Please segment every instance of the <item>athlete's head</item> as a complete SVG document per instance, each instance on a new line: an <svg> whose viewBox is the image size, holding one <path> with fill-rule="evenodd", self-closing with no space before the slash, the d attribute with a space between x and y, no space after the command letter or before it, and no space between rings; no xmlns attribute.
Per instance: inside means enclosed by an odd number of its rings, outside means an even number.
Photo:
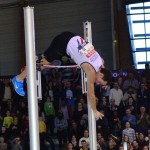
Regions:
<svg viewBox="0 0 150 150"><path fill-rule="evenodd" d="M106 86L104 85L109 85L112 79L112 75L111 71L105 68L100 68L100 70L101 71L97 72L96 80L96 83L101 83L99 84Z"/></svg>

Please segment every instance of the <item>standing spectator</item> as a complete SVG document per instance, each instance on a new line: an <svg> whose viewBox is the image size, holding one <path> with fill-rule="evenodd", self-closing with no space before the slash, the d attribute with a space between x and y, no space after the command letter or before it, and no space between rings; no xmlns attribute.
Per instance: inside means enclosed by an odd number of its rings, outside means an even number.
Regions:
<svg viewBox="0 0 150 150"><path fill-rule="evenodd" d="M53 104L50 97L47 97L47 98L44 104L44 108L46 119L46 124L48 133L50 131L51 134L53 134L54 128L54 124L55 112Z"/></svg>
<svg viewBox="0 0 150 150"><path fill-rule="evenodd" d="M11 114L9 110L6 111L6 116L4 117L3 126L7 128L9 128L12 123L13 123L13 116L12 118Z"/></svg>
<svg viewBox="0 0 150 150"><path fill-rule="evenodd" d="M85 141L87 146L90 147L89 144L90 144L89 137L89 131L88 130L84 130L84 133L82 138L80 138L79 143L79 147L83 146L82 140L83 141L84 140Z"/></svg>
<svg viewBox="0 0 150 150"><path fill-rule="evenodd" d="M141 106L140 109L140 114L137 115L137 126L138 132L143 133L145 135L147 135L150 123L150 118L149 114L146 113L145 111L146 111L145 107Z"/></svg>
<svg viewBox="0 0 150 150"><path fill-rule="evenodd" d="M55 127L57 131L57 135L59 143L59 147L61 150L62 147L66 147L67 141L67 137L68 133L67 135L67 129L68 125L67 120L66 121L63 117L63 113L60 111L59 111L57 116L56 116L54 121L55 123Z"/></svg>
<svg viewBox="0 0 150 150"><path fill-rule="evenodd" d="M140 88L137 93L137 98L138 106L141 107L139 106L144 106L145 108L149 108L149 101L150 95L149 97L150 93L149 95L150 92L146 87L144 83L141 83Z"/></svg>
<svg viewBox="0 0 150 150"><path fill-rule="evenodd" d="M124 118L122 119L123 123L127 122L131 122L130 123L131 128L136 129L136 117L135 116L131 114L131 110L130 109L126 109L126 115L122 117Z"/></svg>
<svg viewBox="0 0 150 150"><path fill-rule="evenodd" d="M7 100L12 98L12 90L10 84L9 79L5 79L3 83L4 83L3 87L2 91L3 89L2 96L3 94L3 99L2 100L4 104L6 104ZM4 105L4 106L5 106L6 105Z"/></svg>
<svg viewBox="0 0 150 150"><path fill-rule="evenodd" d="M1 136L0 139L0 150L8 150L8 146L6 142L5 141L4 137Z"/></svg>
<svg viewBox="0 0 150 150"><path fill-rule="evenodd" d="M65 100L62 100L62 103L60 107L61 111L63 114L64 119L68 121L69 121L69 116L66 102Z"/></svg>
<svg viewBox="0 0 150 150"><path fill-rule="evenodd" d="M125 123L125 128L122 132L122 138L123 140L125 135L126 135L129 137L129 141L132 142L136 139L135 137L135 133L134 129L130 128L130 123L128 122Z"/></svg>
<svg viewBox="0 0 150 150"><path fill-rule="evenodd" d="M78 140L80 136L81 138L81 134L78 130L78 127L75 121L73 121L72 120L71 125L69 129L69 136L68 134L70 140L73 134L77 139Z"/></svg>
<svg viewBox="0 0 150 150"><path fill-rule="evenodd" d="M45 143L46 137L46 133L47 131L45 122L43 120L42 116L39 116L39 128L40 142L40 149L44 149L45 150L46 146Z"/></svg>
<svg viewBox="0 0 150 150"><path fill-rule="evenodd" d="M20 137L16 137L18 138L14 138L11 146L11 150L22 150L23 148L21 144L21 142Z"/></svg>
<svg viewBox="0 0 150 150"><path fill-rule="evenodd" d="M135 79L133 72L129 72L128 77L124 82L123 85L123 90L126 91L130 88L128 87L132 88L136 93L139 87L139 85L137 79Z"/></svg>
<svg viewBox="0 0 150 150"><path fill-rule="evenodd" d="M121 89L119 89L119 86L117 82L115 82L112 89L110 91L109 97L109 101L112 101L110 100L115 99L115 102L118 107L123 97L123 93Z"/></svg>

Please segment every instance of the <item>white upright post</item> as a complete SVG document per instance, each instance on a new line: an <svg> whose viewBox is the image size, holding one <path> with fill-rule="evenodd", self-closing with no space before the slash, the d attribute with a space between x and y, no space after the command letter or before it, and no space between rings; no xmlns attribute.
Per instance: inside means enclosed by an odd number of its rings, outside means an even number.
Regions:
<svg viewBox="0 0 150 150"><path fill-rule="evenodd" d="M89 130L90 146L90 150L97 150L96 129L96 120L93 112L89 104L89 99L88 102L88 116ZM84 38L87 42L92 43L92 35L91 26L91 22L87 22L89 21L83 23L84 29ZM87 81L87 80L85 72L84 73L82 69L82 78L84 82L83 84L85 85L81 87L84 89L83 93L87 93L87 87L86 89ZM88 97L87 98L88 100Z"/></svg>
<svg viewBox="0 0 150 150"><path fill-rule="evenodd" d="M127 150L127 142L124 142L123 144L124 150Z"/></svg>
<svg viewBox="0 0 150 150"><path fill-rule="evenodd" d="M36 63L35 52L35 40L34 21L34 9L35 8L27 6L29 7L24 7L24 21L25 39L26 57L27 72L27 76L28 80L27 79L28 97L28 101L29 119L29 124L30 142L30 149L33 150L38 150L40 149L39 136L39 131L38 112L38 107L37 94L36 75L36 66L35 61Z"/></svg>

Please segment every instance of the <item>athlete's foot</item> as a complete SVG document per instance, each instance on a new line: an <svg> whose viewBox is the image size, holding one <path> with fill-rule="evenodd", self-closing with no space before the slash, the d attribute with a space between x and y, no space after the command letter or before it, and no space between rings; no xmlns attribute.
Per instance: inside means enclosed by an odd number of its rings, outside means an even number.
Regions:
<svg viewBox="0 0 150 150"><path fill-rule="evenodd" d="M17 76L15 76L12 80L12 82L14 86L14 88L17 94L19 94L21 96L25 96L25 92L23 86L23 80L20 80L20 82L17 78Z"/></svg>
<svg viewBox="0 0 150 150"><path fill-rule="evenodd" d="M103 119L101 118L105 116L104 115L98 111L96 111L95 110L94 115L96 119L96 120L101 119Z"/></svg>

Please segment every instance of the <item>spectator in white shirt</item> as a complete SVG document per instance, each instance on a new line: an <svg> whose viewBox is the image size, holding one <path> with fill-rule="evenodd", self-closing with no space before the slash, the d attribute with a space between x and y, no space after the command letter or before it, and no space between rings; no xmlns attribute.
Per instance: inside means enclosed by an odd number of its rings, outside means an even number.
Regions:
<svg viewBox="0 0 150 150"><path fill-rule="evenodd" d="M115 102L118 107L123 97L123 93L121 89L119 89L119 86L117 82L115 82L112 89L110 91L109 98L109 102L113 99L115 99Z"/></svg>

